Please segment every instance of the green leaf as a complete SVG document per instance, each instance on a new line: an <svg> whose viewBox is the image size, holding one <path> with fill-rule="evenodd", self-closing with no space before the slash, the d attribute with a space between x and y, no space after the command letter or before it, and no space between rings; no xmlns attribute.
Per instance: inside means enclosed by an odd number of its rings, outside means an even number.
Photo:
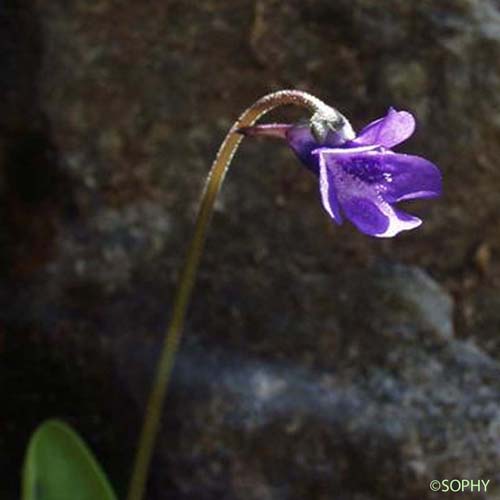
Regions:
<svg viewBox="0 0 500 500"><path fill-rule="evenodd" d="M90 450L79 436L64 422L56 420L48 420L40 425L32 436L26 454L23 473L22 500L116 500L116 497L104 473Z"/></svg>

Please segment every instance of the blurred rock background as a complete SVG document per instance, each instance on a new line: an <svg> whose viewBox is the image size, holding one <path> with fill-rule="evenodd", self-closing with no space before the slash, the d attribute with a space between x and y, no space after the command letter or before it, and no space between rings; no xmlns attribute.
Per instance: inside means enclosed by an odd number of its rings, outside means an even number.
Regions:
<svg viewBox="0 0 500 500"><path fill-rule="evenodd" d="M30 433L44 417L65 418L88 440L123 497L148 387L205 175L224 134L241 111L267 91L294 87L312 92L349 116L356 128L384 114L390 104L418 116L418 132L403 149L427 157L442 167L445 193L441 200L412 204L411 210L426 220L422 228L392 240L368 239L348 225L335 228L319 205L317 183L280 143L245 142L224 187L204 258L153 467L148 498L152 500L419 499L440 497L429 490L430 479L490 479L488 494L462 493L459 498L500 498L500 267L497 259L500 245L500 9L496 0L390 1L358 0L202 0L10 0L0 5L0 189L1 193L0 440L0 495L17 499L22 456ZM280 117L302 116L287 110Z"/></svg>

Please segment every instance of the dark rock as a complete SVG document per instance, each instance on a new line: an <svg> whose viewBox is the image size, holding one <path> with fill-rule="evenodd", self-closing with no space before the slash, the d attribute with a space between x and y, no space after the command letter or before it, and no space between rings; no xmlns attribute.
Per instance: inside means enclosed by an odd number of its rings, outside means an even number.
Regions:
<svg viewBox="0 0 500 500"><path fill-rule="evenodd" d="M340 492L338 498L381 498L380 491L386 499L429 498L429 481L438 478L490 478L492 490L499 478L497 469L500 408L499 364L470 343L453 339L448 334L437 336L422 319L419 308L408 308L405 318L412 334L387 335L365 330L352 331L353 319L345 332L354 338L334 355L348 361L326 368L306 368L275 359L263 361L250 355L221 349L194 339L188 341L179 358L158 452L166 460L166 486L159 477L159 492L168 486L182 498L269 498L274 499L329 498L332 491ZM395 274L423 277L419 270L397 266ZM150 355L136 350L135 364L149 364ZM426 276L425 284L435 291L439 287ZM466 498L490 498L477 493L462 495ZM357 338L369 333L363 345ZM452 320L443 313L445 325Z"/></svg>
<svg viewBox="0 0 500 500"><path fill-rule="evenodd" d="M279 144L246 141L222 192L187 325L188 345L181 355L150 485L150 498L217 499L433 498L427 486L430 478L459 477L497 481L498 404L498 318L500 227L500 142L500 12L496 0L473 1L271 0L141 2L108 0L39 2L16 0L0 9L1 111L0 123L1 258L0 375L2 394L0 491L7 499L17 497L19 470L28 435L40 419L55 415L69 420L91 443L123 494L144 400L203 180L221 139L240 111L269 90L288 87L308 89L344 112L358 129L392 105L416 113L419 131L403 150L431 158L443 169L445 197L410 207L425 220L423 228L390 241L368 239L348 225L333 227L319 204L316 179L301 170L292 154ZM488 259L478 266L478 248L488 248ZM296 118L304 113L283 111L283 116Z"/></svg>
<svg viewBox="0 0 500 500"><path fill-rule="evenodd" d="M349 304L355 307L354 311L348 309L348 313L354 317L357 324L366 320L366 329L378 332L384 332L388 335L410 335L420 331L428 331L439 337L446 339L452 336L453 332L452 318L453 306L451 297L433 280L423 271L418 268L399 265L379 265L371 273L363 272L354 273L346 285L356 290L357 296L349 297ZM355 313L363 311L362 315Z"/></svg>

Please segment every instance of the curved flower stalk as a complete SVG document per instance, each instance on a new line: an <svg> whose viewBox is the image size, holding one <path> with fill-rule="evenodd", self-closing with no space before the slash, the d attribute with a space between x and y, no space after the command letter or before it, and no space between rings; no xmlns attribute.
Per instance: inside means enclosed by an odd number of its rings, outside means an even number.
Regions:
<svg viewBox="0 0 500 500"><path fill-rule="evenodd" d="M308 93L294 90L283 90L264 96L245 111L230 129L218 152L208 175L202 196L192 239L180 277L174 301L170 323L167 330L151 391L147 404L128 492L127 500L143 500L145 485L155 441L158 431L165 394L172 371L181 336L187 309L215 202L230 163L243 137L238 131L252 125L266 113L279 106L294 104L305 108L313 113L310 123L310 128L318 138L325 138L335 134L340 144L355 137L348 120L337 111Z"/></svg>
<svg viewBox="0 0 500 500"><path fill-rule="evenodd" d="M395 153L390 149L411 135L414 129L414 119L409 113L390 110L387 116L370 124L357 137L345 116L313 96L302 91L284 90L264 96L244 112L231 128L220 148L206 181L192 239L178 285L169 326L166 333L151 393L148 400L127 500L139 500L143 498L147 474L159 425L163 402L181 337L185 317L216 198L230 163L244 135L284 138L304 164L319 177L320 191L324 208L337 223L341 223L343 215L350 220L363 232L372 236L387 237L417 226L421 223L419 219L396 209L392 204L407 199L437 196L441 188L440 174L435 166L423 158ZM314 114L306 124L282 124L254 125L259 118L276 107L290 104L298 105L309 109Z"/></svg>

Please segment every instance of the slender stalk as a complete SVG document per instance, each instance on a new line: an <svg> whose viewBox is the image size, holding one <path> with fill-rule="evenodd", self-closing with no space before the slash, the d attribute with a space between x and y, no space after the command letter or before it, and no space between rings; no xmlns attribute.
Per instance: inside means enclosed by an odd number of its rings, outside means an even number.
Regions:
<svg viewBox="0 0 500 500"><path fill-rule="evenodd" d="M266 113L279 106L292 104L304 107L323 116L336 119L340 116L337 112L312 95L297 90L282 90L265 96L245 110L229 131L217 154L210 171L204 188L192 238L181 274L174 302L170 324L167 329L152 389L147 403L143 425L140 436L128 493L127 500L143 500L148 471L160 422L164 399L174 364L174 360L180 342L187 309L192 292L215 202L228 168L243 138L237 131L241 128L251 126Z"/></svg>

